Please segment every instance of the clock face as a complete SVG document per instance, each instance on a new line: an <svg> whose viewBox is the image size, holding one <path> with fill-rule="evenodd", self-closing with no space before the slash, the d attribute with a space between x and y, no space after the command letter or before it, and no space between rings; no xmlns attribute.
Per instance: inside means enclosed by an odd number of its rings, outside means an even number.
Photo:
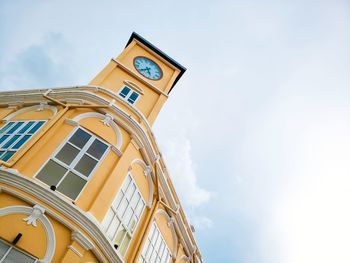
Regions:
<svg viewBox="0 0 350 263"><path fill-rule="evenodd" d="M161 69L155 62L150 59L145 57L139 56L134 59L134 66L138 72L147 78L153 80L157 80L161 79L163 74Z"/></svg>

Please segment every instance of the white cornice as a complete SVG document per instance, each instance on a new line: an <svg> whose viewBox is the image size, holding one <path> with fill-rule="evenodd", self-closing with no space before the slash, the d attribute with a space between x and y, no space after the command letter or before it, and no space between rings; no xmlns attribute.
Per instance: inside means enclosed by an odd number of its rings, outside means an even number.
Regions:
<svg viewBox="0 0 350 263"><path fill-rule="evenodd" d="M151 165L155 162L157 164L161 180L161 185L164 190L166 200L175 211L179 208L176 193L173 193L172 187L172 183L167 181L171 179L162 168L163 160L159 157L160 153L149 124L146 118L134 108L128 105L128 108L140 118L146 126L145 128L141 126L139 122L134 119L130 114L124 111L114 103L99 95L97 92L102 91L112 96L113 93L101 87L93 86L81 86L79 87L56 88L51 90L50 95L56 99L66 100L71 98L78 99L97 104L104 105L109 105L109 109L100 109L99 111L104 114L109 113L114 115L114 121L120 126L127 130L139 147L141 152L146 154L145 159L146 165ZM0 100L0 104L8 104L14 101L20 97L22 101L29 103L46 101L42 96L49 89L44 89L40 90L33 90L29 91L1 92ZM186 218L181 218L185 215L182 213L178 213L175 217L175 225L177 232L185 239L185 249L193 254L197 247L192 232L188 230ZM113 98L117 99L120 103L120 99L114 94ZM91 92L86 90L86 89L91 90ZM111 246L108 242L109 248Z"/></svg>
<svg viewBox="0 0 350 263"><path fill-rule="evenodd" d="M78 239L88 248L89 246L98 258L106 258L110 262L124 262L119 256L116 251L98 225L89 218L84 211L63 199L50 190L42 187L23 175L13 173L8 171L2 167L0 167L0 182L16 188L28 193L59 212L64 215L75 224L79 226L83 230L92 238L99 249L90 246L89 242L84 239ZM51 216L62 222L66 225L70 226L70 229L77 231L73 226L65 221L55 213L49 213L49 209L45 208ZM103 254L103 257L99 252L100 250Z"/></svg>

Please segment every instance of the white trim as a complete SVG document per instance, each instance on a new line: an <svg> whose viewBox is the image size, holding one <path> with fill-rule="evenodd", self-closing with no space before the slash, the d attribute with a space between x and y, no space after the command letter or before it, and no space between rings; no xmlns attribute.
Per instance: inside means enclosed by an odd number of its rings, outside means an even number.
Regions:
<svg viewBox="0 0 350 263"><path fill-rule="evenodd" d="M77 226L84 230L89 236L94 238L94 243L98 246L91 250L100 262L111 262L122 263L123 261L102 231L99 225L95 221L90 219L86 213L60 196L52 193L52 191L37 184L31 179L20 174L16 174L12 173L3 167L0 167L0 182L12 187L36 197L40 201L45 203L55 210L51 210L45 206L46 213L60 222L68 228L74 231L76 230ZM0 191L4 192L17 197L31 204L35 204L37 201L24 195L16 190L5 187L0 187ZM64 214L69 220L69 221L63 217L58 214Z"/></svg>
<svg viewBox="0 0 350 263"><path fill-rule="evenodd" d="M128 80L124 80L123 82L126 86L130 87L136 91L140 94L142 94L143 96L144 92L143 89L133 82Z"/></svg>
<svg viewBox="0 0 350 263"><path fill-rule="evenodd" d="M123 85L119 90L117 94L120 98L121 99L128 103L128 104L132 105L136 105L136 103L140 97L141 95L138 91L128 85ZM138 94L137 95L137 97L134 102L130 102L129 100L130 96L134 93ZM124 96L126 97L124 97L120 95L122 91L125 87L129 89L129 92Z"/></svg>
<svg viewBox="0 0 350 263"><path fill-rule="evenodd" d="M79 123L80 120L87 118L96 118L101 120L105 120L106 117L107 116L100 113L94 112L86 112L88 113L83 113L74 117L72 120L78 123ZM119 150L121 150L122 140L122 134L117 124L112 120L109 124L111 126L115 133L117 141L116 145L113 145ZM111 116L110 114L109 116Z"/></svg>
<svg viewBox="0 0 350 263"><path fill-rule="evenodd" d="M73 231L71 234L71 238L72 240L77 242L80 245L86 250L90 250L94 248L96 248L95 247L91 241L80 232L78 231Z"/></svg>
<svg viewBox="0 0 350 263"><path fill-rule="evenodd" d="M40 103L40 104L32 106L22 108L12 113L3 119L4 121L8 121L10 120L16 116L20 114L36 110L39 111L45 109L51 110L54 116L56 114L58 110L57 109L55 106L46 105L42 103Z"/></svg>
<svg viewBox="0 0 350 263"><path fill-rule="evenodd" d="M40 262L46 263L50 263L53 257L55 250L56 241L55 240L55 233L52 225L49 219L43 214L42 214L37 218L43 225L46 233L47 243L47 248L46 253L43 259L40 259ZM36 206L39 206L35 204L34 208L33 208L26 206L11 206L3 208L0 209L0 217L3 216L11 214L25 214L30 216L34 211Z"/></svg>
<svg viewBox="0 0 350 263"><path fill-rule="evenodd" d="M81 258L84 256L75 248L71 245L70 245L66 247L72 251Z"/></svg>
<svg viewBox="0 0 350 263"><path fill-rule="evenodd" d="M76 86L55 88L51 90L50 96L59 100L63 100L71 97L76 98L83 99L92 103L109 106L110 100L102 96L105 94L117 99L118 103L125 105L132 115L128 111L124 110L118 105L113 104L108 111L114 115L116 119L114 121L132 135L135 141L138 145L145 161L148 165L154 162L159 150L154 138L149 124L146 117L139 111L135 108L127 104L111 91L100 86L88 85ZM41 90L28 90L1 92L0 100L0 104L7 105L17 101L20 95L23 102L30 103L34 101L42 101L42 95L50 89L43 89ZM176 230L183 236L180 240L184 247L185 252L190 256L194 251L196 242L192 233L186 229L187 220L181 206L179 212L175 217L176 221L175 224ZM164 188L165 200L169 203L171 207L175 209L179 207L176 194L175 197L166 182L169 179L168 172L161 169L158 171L161 184L161 188ZM155 165L162 167L163 163L162 157ZM135 114L140 121L138 121L132 117ZM104 109L99 109L99 112L106 113ZM144 127L140 125L140 122L144 123ZM95 93L100 91L102 94ZM168 95L161 93L166 97Z"/></svg>
<svg viewBox="0 0 350 263"><path fill-rule="evenodd" d="M149 192L149 195L147 203L147 208L151 208L153 203L154 197L153 199L154 189L154 184L152 178L152 170L149 165L148 167L146 164L143 160L138 159L134 159L131 163L128 169L128 171L131 171L134 164L136 164L140 165L143 169L144 170L144 174L147 180Z"/></svg>

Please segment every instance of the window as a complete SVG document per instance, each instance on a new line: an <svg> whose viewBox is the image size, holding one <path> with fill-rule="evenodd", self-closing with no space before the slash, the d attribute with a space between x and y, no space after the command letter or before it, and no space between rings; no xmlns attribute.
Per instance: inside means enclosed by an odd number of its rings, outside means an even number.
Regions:
<svg viewBox="0 0 350 263"><path fill-rule="evenodd" d="M26 121L10 121L0 129L0 160L7 161L34 135L45 122L44 120L30 120Z"/></svg>
<svg viewBox="0 0 350 263"><path fill-rule="evenodd" d="M135 183L130 174L129 173L122 186L122 187L107 213L102 224L102 227L106 233L109 239L112 240L122 256L124 256L126 252L131 239L133 235L137 225L140 220L141 215L145 207L145 203Z"/></svg>
<svg viewBox="0 0 350 263"><path fill-rule="evenodd" d="M119 93L119 96L123 98L126 101L132 104L134 104L138 98L139 97L139 93L136 92L127 86L124 86Z"/></svg>
<svg viewBox="0 0 350 263"><path fill-rule="evenodd" d="M73 134L70 137L44 166L35 177L50 186L56 186L57 190L58 191L74 200L76 199L97 167L99 162L101 161L107 152L108 145L100 139L85 130L81 128L77 128Z"/></svg>
<svg viewBox="0 0 350 263"><path fill-rule="evenodd" d="M2 240L0 240L0 263L20 262L23 263L33 263L38 262L36 258L24 252Z"/></svg>
<svg viewBox="0 0 350 263"><path fill-rule="evenodd" d="M155 222L153 222L149 233L138 262L139 263L151 263L156 262L163 263L167 263L171 262L171 255L170 251L165 242L163 237L160 232L160 231Z"/></svg>

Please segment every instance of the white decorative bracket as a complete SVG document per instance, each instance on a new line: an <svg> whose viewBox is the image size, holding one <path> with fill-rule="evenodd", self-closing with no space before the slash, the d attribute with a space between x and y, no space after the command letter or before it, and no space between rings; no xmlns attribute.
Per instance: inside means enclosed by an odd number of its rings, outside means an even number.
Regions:
<svg viewBox="0 0 350 263"><path fill-rule="evenodd" d="M109 114L105 114L104 120L103 118L101 121L102 123L107 126L110 127L111 123L113 120L113 116Z"/></svg>
<svg viewBox="0 0 350 263"><path fill-rule="evenodd" d="M27 225L31 225L30 224L35 227L37 227L37 225L36 220L40 219L45 212L45 209L39 205L35 205L33 208L32 213L27 217L22 220L25 221L26 221Z"/></svg>
<svg viewBox="0 0 350 263"><path fill-rule="evenodd" d="M75 241L81 245L85 250L90 250L95 248L95 247L91 241L81 233L78 231L73 231L71 235L71 239Z"/></svg>
<svg viewBox="0 0 350 263"><path fill-rule="evenodd" d="M77 121L70 119L65 119L65 123L67 124L75 127L79 125Z"/></svg>
<svg viewBox="0 0 350 263"><path fill-rule="evenodd" d="M40 102L40 103L37 109L35 110L38 111L43 111L46 105L47 107L48 103L46 102Z"/></svg>

